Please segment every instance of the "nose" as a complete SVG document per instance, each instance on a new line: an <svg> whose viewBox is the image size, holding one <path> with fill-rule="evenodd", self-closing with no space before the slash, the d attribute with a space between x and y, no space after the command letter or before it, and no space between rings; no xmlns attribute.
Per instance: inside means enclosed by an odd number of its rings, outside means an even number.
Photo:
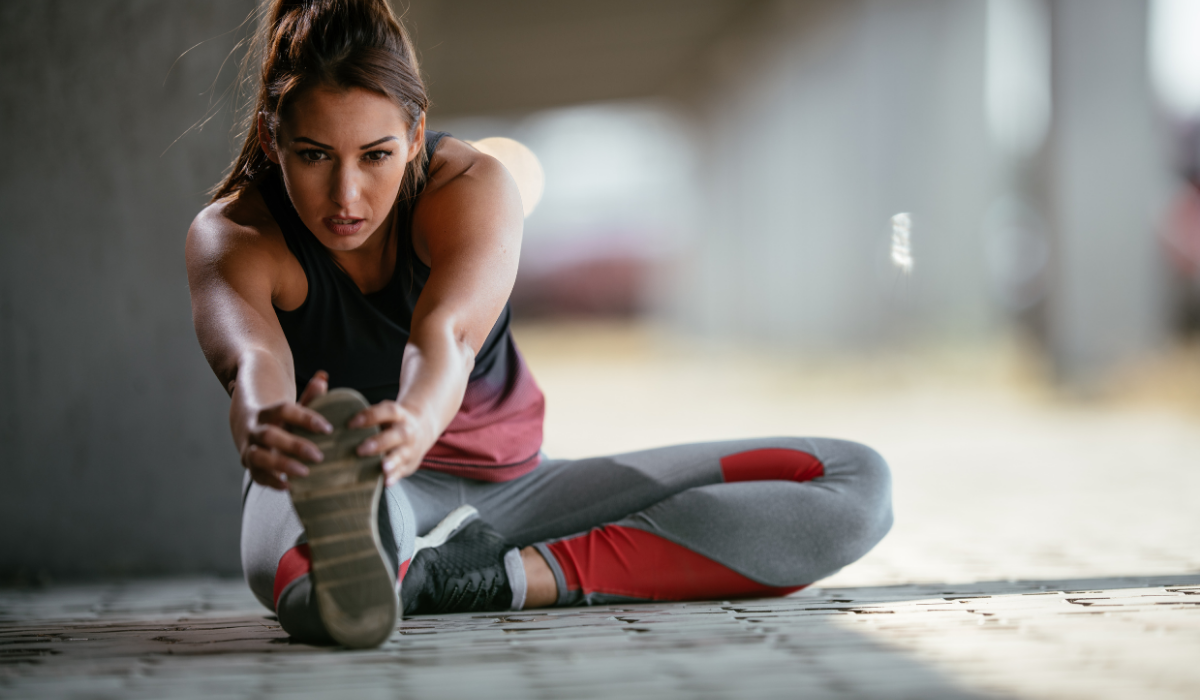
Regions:
<svg viewBox="0 0 1200 700"><path fill-rule="evenodd" d="M344 208L348 207L356 202L361 196L360 172L352 165L338 163L334 169L330 195L333 202Z"/></svg>

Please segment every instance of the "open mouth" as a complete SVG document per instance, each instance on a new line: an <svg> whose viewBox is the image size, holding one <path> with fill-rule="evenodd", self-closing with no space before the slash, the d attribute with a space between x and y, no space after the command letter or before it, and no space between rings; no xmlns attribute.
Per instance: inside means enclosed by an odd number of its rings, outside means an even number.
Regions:
<svg viewBox="0 0 1200 700"><path fill-rule="evenodd" d="M355 218L325 217L323 222L328 230L334 234L340 236L351 236L357 233L361 229L366 219Z"/></svg>

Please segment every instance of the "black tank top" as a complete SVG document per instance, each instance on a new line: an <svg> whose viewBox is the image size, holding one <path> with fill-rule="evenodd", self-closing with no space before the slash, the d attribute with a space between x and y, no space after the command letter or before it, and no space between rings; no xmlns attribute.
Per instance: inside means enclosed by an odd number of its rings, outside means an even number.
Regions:
<svg viewBox="0 0 1200 700"><path fill-rule="evenodd" d="M397 204L397 258L392 278L382 290L365 295L299 218L276 167L256 183L290 250L300 264L309 283L305 301L293 311L275 310L292 354L298 395L316 371L323 369L330 374L330 387L346 386L360 391L372 404L397 397L403 353L410 333L413 311L432 270L417 257L412 244L412 207L417 198ZM512 479L537 466L544 401L510 335L511 310L507 303L477 355L462 409L421 466L492 481ZM445 132L426 132L426 175L436 149Z"/></svg>

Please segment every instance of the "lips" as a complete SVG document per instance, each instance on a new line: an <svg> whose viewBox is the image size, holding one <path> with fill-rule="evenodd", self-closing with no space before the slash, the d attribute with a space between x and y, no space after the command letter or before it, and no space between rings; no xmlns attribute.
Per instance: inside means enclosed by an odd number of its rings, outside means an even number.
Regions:
<svg viewBox="0 0 1200 700"><path fill-rule="evenodd" d="M335 235L345 237L352 236L359 232L365 222L365 219L350 217L325 217L322 221L327 229Z"/></svg>

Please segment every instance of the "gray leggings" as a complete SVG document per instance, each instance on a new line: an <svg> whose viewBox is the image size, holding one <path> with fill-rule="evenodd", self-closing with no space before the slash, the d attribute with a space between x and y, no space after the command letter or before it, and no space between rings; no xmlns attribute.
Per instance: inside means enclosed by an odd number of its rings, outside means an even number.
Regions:
<svg viewBox="0 0 1200 700"><path fill-rule="evenodd" d="M468 503L516 546L536 546L557 577L559 605L606 603L619 601L704 599L783 594L830 575L866 554L890 530L892 519L889 469L878 453L858 443L822 438L766 438L682 445L576 461L545 459L533 472L508 482L490 483L422 470L385 490L387 528L402 563L412 558L415 537L428 531L454 508ZM287 494L246 481L241 544L244 571L252 592L272 610L278 596L277 568L286 553L305 541L303 529Z"/></svg>

